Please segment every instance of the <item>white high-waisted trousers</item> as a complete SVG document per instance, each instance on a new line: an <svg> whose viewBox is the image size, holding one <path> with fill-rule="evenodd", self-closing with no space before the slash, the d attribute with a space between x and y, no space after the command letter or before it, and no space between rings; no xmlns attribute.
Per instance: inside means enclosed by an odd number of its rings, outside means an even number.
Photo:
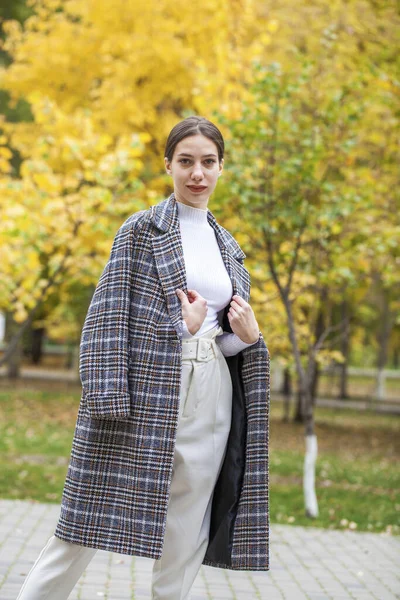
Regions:
<svg viewBox="0 0 400 600"><path fill-rule="evenodd" d="M201 566L207 548L213 492L224 459L231 421L232 401L232 384L229 370L225 358L215 340L223 331L219 325L201 336L182 340L182 378L179 417L162 558L154 561L151 584L152 600L187 600L191 588ZM49 539L29 572L16 600L65 600L98 550L63 541L53 535Z"/></svg>

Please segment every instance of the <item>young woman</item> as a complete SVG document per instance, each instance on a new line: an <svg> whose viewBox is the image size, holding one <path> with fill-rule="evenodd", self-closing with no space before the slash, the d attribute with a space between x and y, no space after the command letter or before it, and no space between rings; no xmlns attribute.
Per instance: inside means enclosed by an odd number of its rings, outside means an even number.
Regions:
<svg viewBox="0 0 400 600"><path fill-rule="evenodd" d="M108 261L95 290L83 328L80 349L81 398L68 471L63 492L60 517L55 530L27 576L17 600L65 600L98 549L154 558L151 587L153 600L186 600L201 564L239 570L269 570L268 455L269 355L249 301L250 277L243 263L245 255L229 232L219 225L207 205L223 169L224 143L219 128L203 117L190 117L177 124L170 133L165 149L165 168L173 178L174 192L159 204L131 215L117 232Z"/></svg>

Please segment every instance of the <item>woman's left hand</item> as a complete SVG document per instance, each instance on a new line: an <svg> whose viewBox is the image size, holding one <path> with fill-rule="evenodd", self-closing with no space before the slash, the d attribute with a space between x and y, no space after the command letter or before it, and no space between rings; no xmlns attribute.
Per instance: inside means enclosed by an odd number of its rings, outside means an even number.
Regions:
<svg viewBox="0 0 400 600"><path fill-rule="evenodd" d="M237 295L234 295L230 304L230 308L227 314L230 325L232 330L243 342L251 344L256 342L259 338L259 327L252 308L244 299Z"/></svg>

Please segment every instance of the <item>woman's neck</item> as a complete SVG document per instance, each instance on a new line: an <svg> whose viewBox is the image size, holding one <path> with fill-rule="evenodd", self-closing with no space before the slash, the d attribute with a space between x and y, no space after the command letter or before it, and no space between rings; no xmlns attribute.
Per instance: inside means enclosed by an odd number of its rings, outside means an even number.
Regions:
<svg viewBox="0 0 400 600"><path fill-rule="evenodd" d="M177 200L177 205L179 220L182 222L187 222L194 223L203 224L208 222L207 215L208 213L208 209L202 209L191 206L183 203Z"/></svg>

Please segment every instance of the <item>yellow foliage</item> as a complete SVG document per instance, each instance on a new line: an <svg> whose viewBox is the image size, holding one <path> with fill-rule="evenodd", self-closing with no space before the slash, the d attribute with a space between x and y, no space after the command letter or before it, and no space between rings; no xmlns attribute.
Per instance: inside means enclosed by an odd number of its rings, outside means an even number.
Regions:
<svg viewBox="0 0 400 600"><path fill-rule="evenodd" d="M55 177L50 174L42 173L32 173L32 181L36 184L38 188L50 194L52 193L56 193L60 192L61 182Z"/></svg>
<svg viewBox="0 0 400 600"><path fill-rule="evenodd" d="M109 135L96 131L90 114L77 111L75 115L67 116L55 103L40 100L33 110L38 118L30 129L27 123L3 123L14 146L26 157L21 164L19 180L8 177L0 178L0 187L3 222L2 246L8 250L2 253L0 268L2 307L13 311L16 321L21 322L27 317L28 312L41 297L41 291L45 287L43 274L50 278L62 266L66 285L70 276L79 271L80 264L73 255L78 253L90 255L102 236L109 252L110 238L119 225L115 220L116 207L110 200L124 189L124 185L136 179L144 166L138 158L143 154L145 136L127 134L114 139ZM79 233L83 223L90 228L97 226L96 234L86 238ZM93 271L91 281L95 281L106 258L106 252L100 255L98 271ZM135 197L123 207L126 215L135 210ZM63 285L60 279L52 287ZM91 167L90 178L85 165ZM90 179L97 185L92 186Z"/></svg>
<svg viewBox="0 0 400 600"><path fill-rule="evenodd" d="M340 85L352 88L356 73L363 73L362 101L367 96L365 114L358 130L359 147L346 156L347 184L367 187L390 216L397 212L383 204L396 186L396 160L391 169L383 167L382 152L396 156L398 141L395 134L397 121L387 104L397 90L389 70L396 60L387 60L388 74L383 73L373 56L379 47L379 57L394 47L399 20L394 4L389 2L376 11L367 0L357 2L308 0L278 2L250 0L172 2L165 0L114 0L112 6L104 0L65 0L60 11L60 0L29 0L36 12L22 26L14 20L1 23L6 36L3 47L13 59L9 67L0 71L0 86L9 92L14 103L21 97L29 101L33 117L33 122L1 122L0 149L0 191L4 250L0 267L0 290L3 304L22 321L27 307L60 265L65 264L64 282L57 285L62 301L53 314L64 318L62 302L70 301L66 288L71 276L85 285L96 282L111 245L112 237L125 216L164 197L169 181L163 173L163 148L171 127L186 113L198 113L212 119L214 110L240 119L244 101L251 101L250 86L255 77L253 61L280 63L282 73L299 69L297 51L317 62L319 75L306 92L324 108L331 90ZM273 352L288 353L286 317L274 289L263 255L248 260L257 283L252 290L252 297ZM310 324L301 310L314 304L315 275L304 273L293 281L294 308L302 342L310 337ZM234 232L239 243L251 254L251 233L227 205L223 223ZM323 182L329 165L322 160L314 166L316 177ZM11 168L12 149L19 153L23 161L18 175ZM366 252L357 265L365 272L376 254ZM286 258L293 250L293 240L287 240L280 249ZM254 165L260 169L266 166L265 156L254 157ZM243 180L252 183L252 168L242 172ZM270 118L271 108L265 103L262 108L266 120ZM279 275L287 277L286 265L279 265ZM355 261L349 250L342 261ZM332 233L339 234L342 227L334 223ZM57 332L57 317L48 317ZM329 218L321 219L320 228L328 226ZM378 227L374 214L368 227ZM269 224L278 228L282 225L277 218ZM227 141L232 133L221 125ZM332 166L341 151L332 152ZM374 170L368 163L375 152ZM287 98L282 100L281 108L288 108ZM354 227L367 223L361 217ZM67 321L69 327L75 336L74 324ZM342 124L338 122L338 141Z"/></svg>

